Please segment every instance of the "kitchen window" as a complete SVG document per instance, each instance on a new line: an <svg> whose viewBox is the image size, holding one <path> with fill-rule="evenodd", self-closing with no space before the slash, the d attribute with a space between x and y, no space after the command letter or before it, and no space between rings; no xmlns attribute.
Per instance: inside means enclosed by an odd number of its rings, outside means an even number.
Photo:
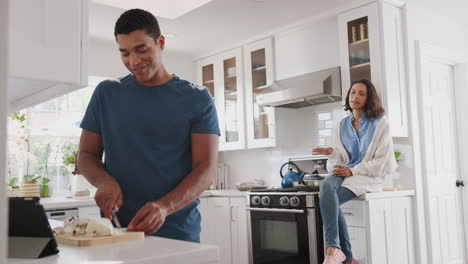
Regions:
<svg viewBox="0 0 468 264"><path fill-rule="evenodd" d="M79 127L95 87L91 86L70 93L35 106L20 111L26 114L26 119L23 130L18 121L9 119L8 124L8 174L7 178L16 177L20 179L27 171L31 174L37 171L42 167L40 175L47 177L52 180L49 184L52 188L52 193L66 193L70 188L70 168L64 165L62 160L64 151L64 147L69 146L73 148L77 148L81 131ZM22 132L29 141L29 147L30 159L24 157L26 155L17 155L20 143L18 138ZM23 149L27 151L27 143Z"/></svg>

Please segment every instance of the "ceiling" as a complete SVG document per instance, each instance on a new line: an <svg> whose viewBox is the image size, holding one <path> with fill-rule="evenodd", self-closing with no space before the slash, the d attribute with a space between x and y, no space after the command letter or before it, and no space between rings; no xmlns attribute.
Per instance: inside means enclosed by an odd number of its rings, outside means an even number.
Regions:
<svg viewBox="0 0 468 264"><path fill-rule="evenodd" d="M176 34L176 38L167 40L166 50L196 57L221 48L228 47L240 41L249 39L256 36L298 21L323 14L332 10L338 10L340 6L349 6L351 2L367 2L365 0L235 0L214 0L175 19L158 18L162 32ZM91 3L89 25L91 38L114 41L113 31L115 22L124 10L95 3ZM406 0L403 2L411 2L433 8L448 16L467 21L465 13L468 9L468 0L446 0L442 3L438 0Z"/></svg>
<svg viewBox="0 0 468 264"><path fill-rule="evenodd" d="M158 17L162 33L172 33L178 35L173 39L168 39L166 48L170 51L174 51L192 56L198 56L207 52L218 49L272 30L322 13L335 7L351 2L347 0L215 0L202 6L173 20ZM124 10L117 8L92 3L90 13L90 37L114 41L113 31L115 22Z"/></svg>

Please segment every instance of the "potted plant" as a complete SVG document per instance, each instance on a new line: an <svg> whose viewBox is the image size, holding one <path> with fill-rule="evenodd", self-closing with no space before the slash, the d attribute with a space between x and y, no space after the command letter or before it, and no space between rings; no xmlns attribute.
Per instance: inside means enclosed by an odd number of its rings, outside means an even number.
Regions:
<svg viewBox="0 0 468 264"><path fill-rule="evenodd" d="M50 196L50 192L49 185L50 179L46 177L42 177L41 180L41 197L48 197Z"/></svg>
<svg viewBox="0 0 468 264"><path fill-rule="evenodd" d="M14 197L20 196L19 195L19 190L18 181L18 177L11 177L8 182L9 192L9 196Z"/></svg>
<svg viewBox="0 0 468 264"><path fill-rule="evenodd" d="M73 196L89 196L90 192L87 187L85 178L81 175L77 166L77 148L78 148L76 144L65 144L63 148L63 164L68 166L68 171L71 172L71 184L70 188Z"/></svg>
<svg viewBox="0 0 468 264"><path fill-rule="evenodd" d="M36 181L42 176L38 175L40 170L33 174L25 174L20 182L19 187L21 196L26 197L40 197L40 189L41 185Z"/></svg>

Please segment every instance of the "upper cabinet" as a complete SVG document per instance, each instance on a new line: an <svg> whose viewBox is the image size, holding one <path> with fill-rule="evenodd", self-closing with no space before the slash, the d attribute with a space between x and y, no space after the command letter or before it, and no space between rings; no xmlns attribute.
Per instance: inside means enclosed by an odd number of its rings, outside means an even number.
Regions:
<svg viewBox="0 0 468 264"><path fill-rule="evenodd" d="M197 62L197 77L199 83L208 88L214 100L217 110L220 129L221 133L219 150L226 150L241 149L245 147L244 94L242 62L242 50L239 48L204 59Z"/></svg>
<svg viewBox="0 0 468 264"><path fill-rule="evenodd" d="M273 48L273 42L271 38L267 38L244 46L244 54L245 64L244 69L245 73L246 103L247 141L248 148L274 147L276 144L275 108L259 106L256 101L257 95L267 92L271 92L270 84L274 81Z"/></svg>
<svg viewBox="0 0 468 264"><path fill-rule="evenodd" d="M269 85L274 81L273 48L273 38L267 38L235 49L202 59L196 62L197 82L208 88L215 102L217 109L219 124L221 132L219 151L236 150L248 148L258 148L273 147L277 145L276 134L276 112L282 112L270 107L263 107L256 104L256 96L270 90Z"/></svg>
<svg viewBox="0 0 468 264"><path fill-rule="evenodd" d="M394 137L408 137L408 126L406 92L407 87L405 74L404 43L401 8L385 2L378 2L359 7L339 15L338 19L340 50L340 60L342 75L342 91L344 100L351 83L362 79L370 79L375 86L382 100L390 121L391 133Z"/></svg>
<svg viewBox="0 0 468 264"><path fill-rule="evenodd" d="M86 54L87 50L88 20L88 0L71 0L67 1L57 0L16 0L9 2L9 69L8 88L10 108L10 112L30 106L83 87L87 86L87 59Z"/></svg>

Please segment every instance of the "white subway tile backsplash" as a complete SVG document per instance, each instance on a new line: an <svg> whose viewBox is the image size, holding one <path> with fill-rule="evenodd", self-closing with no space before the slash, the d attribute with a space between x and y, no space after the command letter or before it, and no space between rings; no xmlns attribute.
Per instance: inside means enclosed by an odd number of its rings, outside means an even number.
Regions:
<svg viewBox="0 0 468 264"><path fill-rule="evenodd" d="M291 128L291 137L287 146L261 149L253 149L223 152L220 156L219 161L229 165L229 176L230 188L235 188L237 183L257 179L264 180L266 185L271 186L279 186L281 181L279 171L282 164L288 161L289 157L297 157L311 155L311 150L318 145L331 145L331 140L332 130L335 124L339 122L345 114L342 107L341 102L331 103L302 108L295 110L295 125L291 125L291 114L288 120L278 120L277 126L286 125ZM322 134L326 137L319 137L319 129L323 129ZM318 121L322 121L320 125Z"/></svg>

